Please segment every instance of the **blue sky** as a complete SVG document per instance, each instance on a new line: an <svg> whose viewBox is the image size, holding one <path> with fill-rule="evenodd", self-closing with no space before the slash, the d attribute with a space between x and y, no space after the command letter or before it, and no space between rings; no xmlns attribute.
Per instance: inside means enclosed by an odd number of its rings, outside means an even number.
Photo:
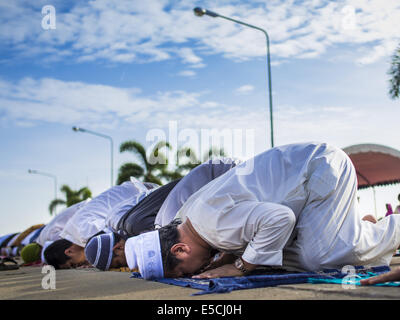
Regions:
<svg viewBox="0 0 400 320"><path fill-rule="evenodd" d="M186 130L199 133L203 130L253 130L254 154L270 148L265 39L262 33L222 19L194 16L192 9L199 6L267 29L271 42L272 78L275 145L313 140L328 142L340 147L361 143L378 143L400 150L400 140L397 132L400 103L389 98L387 73L391 56L399 42L400 3L396 0L298 1L131 1L0 1L0 142L1 216L0 234L23 230L32 224L49 221L48 206L53 197L53 181L46 177L28 174L28 168L56 174L59 186L67 184L76 189L88 185L94 196L110 187L109 143L105 140L88 134L72 132L72 126L78 126L112 136L114 141L114 178L120 165L133 159L132 155L118 153L120 142L132 139L138 140L148 147L152 145L147 136L155 129L162 130L168 139L170 122L176 123L178 132ZM384 214L386 201L395 205L400 186L377 188L378 216ZM55 8L55 29L44 29L41 24L47 13L41 13L46 4ZM361 210L373 213L372 190L359 192ZM232 155L245 158L233 142Z"/></svg>

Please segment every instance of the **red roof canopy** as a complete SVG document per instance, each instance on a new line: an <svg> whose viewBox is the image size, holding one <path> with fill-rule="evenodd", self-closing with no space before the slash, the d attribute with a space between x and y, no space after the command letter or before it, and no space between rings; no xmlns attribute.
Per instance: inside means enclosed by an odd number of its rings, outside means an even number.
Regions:
<svg viewBox="0 0 400 320"><path fill-rule="evenodd" d="M356 169L358 181L358 188L361 189L375 186L390 185L388 184L400 183L400 151L386 146L373 144L360 144L358 145L354 145L343 149L350 157Z"/></svg>

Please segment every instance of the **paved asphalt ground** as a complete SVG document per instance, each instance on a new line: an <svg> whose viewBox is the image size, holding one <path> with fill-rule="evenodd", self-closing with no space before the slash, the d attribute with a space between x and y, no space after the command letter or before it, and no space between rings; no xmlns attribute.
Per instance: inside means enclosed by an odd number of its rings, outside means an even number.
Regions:
<svg viewBox="0 0 400 320"><path fill-rule="evenodd" d="M21 267L20 269L11 271L0 271L0 300L154 300L265 300L344 300L355 299L359 300L374 299L394 300L400 299L400 287L363 287L357 286L353 289L343 289L341 285L329 284L299 284L234 291L230 293L195 296L190 295L199 291L195 289L186 288L130 278L130 273L122 272L102 272L92 268L86 269L56 270L56 289L42 289L42 280L45 275L41 273L42 267ZM400 267L400 256L392 259L392 267Z"/></svg>

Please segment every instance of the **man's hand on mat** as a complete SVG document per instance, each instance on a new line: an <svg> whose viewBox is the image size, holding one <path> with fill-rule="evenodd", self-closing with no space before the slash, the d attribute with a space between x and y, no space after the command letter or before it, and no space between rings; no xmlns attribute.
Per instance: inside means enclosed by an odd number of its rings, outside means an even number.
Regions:
<svg viewBox="0 0 400 320"><path fill-rule="evenodd" d="M377 276L366 279L364 279L360 281L361 285L370 285L387 282L394 281L400 281L400 268L396 268L387 273Z"/></svg>
<svg viewBox="0 0 400 320"><path fill-rule="evenodd" d="M203 272L200 274L194 276L191 278L201 279L205 278L208 279L213 278L226 277L243 276L242 272L236 268L234 264L225 264L223 266Z"/></svg>
<svg viewBox="0 0 400 320"><path fill-rule="evenodd" d="M230 264L234 262L237 257L235 255L223 252L221 252L216 260L213 261L202 270L200 271L202 272L217 268L222 266L226 264Z"/></svg>

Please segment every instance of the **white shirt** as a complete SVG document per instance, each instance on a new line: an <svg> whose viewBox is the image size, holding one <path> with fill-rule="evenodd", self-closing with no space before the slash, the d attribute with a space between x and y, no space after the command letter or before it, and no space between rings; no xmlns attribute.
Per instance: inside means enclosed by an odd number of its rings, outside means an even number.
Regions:
<svg viewBox="0 0 400 320"><path fill-rule="evenodd" d="M189 197L208 183L228 171L232 168L240 163L240 161L229 158L217 158L219 159L210 160L201 164L193 169L185 176L177 184L168 195L161 207L155 219L155 226L164 226L172 221L179 210Z"/></svg>
<svg viewBox="0 0 400 320"><path fill-rule="evenodd" d="M293 267L302 270L315 270L327 267L337 267L343 263L355 265L386 261L391 255L390 251L400 245L400 228L400 220L391 220L387 233L383 233L384 227L363 221L354 207L356 200L356 177L354 168L349 158L340 149L319 143L288 145L272 149L257 156L234 168L205 186L189 198L177 214L177 218L190 220L194 228L203 239L216 249L241 255L245 261L258 265L283 266L283 259ZM375 248L372 255L371 246Z"/></svg>
<svg viewBox="0 0 400 320"><path fill-rule="evenodd" d="M55 216L43 229L38 237L35 242L39 244L43 247L46 241L55 241L61 239L60 235L67 223L75 214L79 209L88 203L91 199L89 199L82 201L67 208Z"/></svg>
<svg viewBox="0 0 400 320"><path fill-rule="evenodd" d="M28 245L31 241L31 240L36 233L39 232L41 232L44 228L42 226L41 228L43 228L41 231L40 230L40 228L39 228L35 230L30 233L20 242L20 246L24 246Z"/></svg>
<svg viewBox="0 0 400 320"><path fill-rule="evenodd" d="M89 239L96 234L102 231L109 231L109 228L117 224L121 217L126 211L121 210L115 211L116 207L121 209L121 205L125 205L122 209L127 210L136 204L138 200L146 194L150 192L141 182L131 177L131 180L120 185L112 187L91 200L89 203L77 211L75 215L70 219L60 235L61 238L66 239L82 247L84 247Z"/></svg>

